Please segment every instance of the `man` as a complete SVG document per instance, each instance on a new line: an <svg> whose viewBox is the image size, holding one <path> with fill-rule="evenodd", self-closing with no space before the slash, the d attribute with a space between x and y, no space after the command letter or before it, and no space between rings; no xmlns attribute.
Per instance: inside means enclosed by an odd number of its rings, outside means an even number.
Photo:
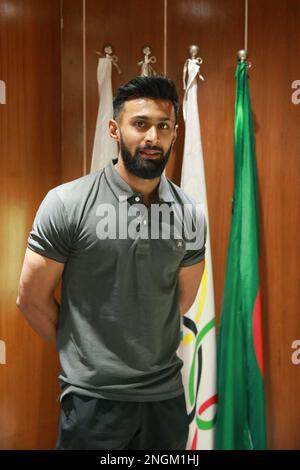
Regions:
<svg viewBox="0 0 300 470"><path fill-rule="evenodd" d="M114 118L109 123L110 136L118 142L118 157L102 170L54 188L47 194L38 211L28 241L20 282L17 304L37 333L57 345L60 359L61 411L57 449L185 449L189 425L181 373L183 363L176 353L180 343L180 316L187 312L194 300L203 272L206 230L206 223L202 210L182 190L162 174L176 139L177 128L178 100L175 84L164 76L152 77L136 77L118 90L114 100ZM54 299L54 290L62 277L61 305ZM159 208L160 216L155 218L155 208ZM182 216L184 206L189 217Z"/></svg>

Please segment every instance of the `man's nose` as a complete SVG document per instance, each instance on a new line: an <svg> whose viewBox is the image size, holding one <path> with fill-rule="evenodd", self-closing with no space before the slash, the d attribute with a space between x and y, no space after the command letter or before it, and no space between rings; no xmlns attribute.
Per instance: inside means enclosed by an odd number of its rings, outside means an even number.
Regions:
<svg viewBox="0 0 300 470"><path fill-rule="evenodd" d="M159 142L159 138L157 129L155 125L152 125L148 130L145 136L145 142L148 146L150 144L155 145Z"/></svg>

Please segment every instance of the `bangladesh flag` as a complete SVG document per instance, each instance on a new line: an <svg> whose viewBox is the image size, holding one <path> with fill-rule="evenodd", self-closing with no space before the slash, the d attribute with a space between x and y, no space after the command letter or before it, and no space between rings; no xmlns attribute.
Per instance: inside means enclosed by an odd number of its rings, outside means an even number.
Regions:
<svg viewBox="0 0 300 470"><path fill-rule="evenodd" d="M266 449L264 397L263 365L259 269L259 234L257 181L254 138L246 62L239 62L236 71L236 93L234 135L234 191L232 203L232 218L220 325L218 337L217 352L218 411L216 433L216 449Z"/></svg>

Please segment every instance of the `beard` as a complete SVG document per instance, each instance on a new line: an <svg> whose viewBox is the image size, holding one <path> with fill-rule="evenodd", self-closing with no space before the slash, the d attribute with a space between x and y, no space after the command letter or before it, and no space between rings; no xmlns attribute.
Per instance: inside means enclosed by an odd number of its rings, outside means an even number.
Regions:
<svg viewBox="0 0 300 470"><path fill-rule="evenodd" d="M128 172L138 177L145 179L153 179L161 175L164 170L169 158L171 151L172 143L166 153L163 153L163 148L155 146L151 147L137 147L133 155L126 146L121 135L120 142L120 146L122 158L125 166ZM143 158L139 152L145 150L155 150L159 152L160 156L154 159Z"/></svg>

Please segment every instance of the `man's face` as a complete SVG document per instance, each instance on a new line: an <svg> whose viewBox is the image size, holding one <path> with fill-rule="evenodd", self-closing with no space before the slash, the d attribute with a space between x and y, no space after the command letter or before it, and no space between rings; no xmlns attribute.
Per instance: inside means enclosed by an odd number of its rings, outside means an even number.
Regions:
<svg viewBox="0 0 300 470"><path fill-rule="evenodd" d="M139 98L137 99L132 99L126 102L117 120L119 128L120 137L119 141L122 159L127 170L136 176L146 179L152 179L161 175L166 165L174 142L176 138L177 126L175 126L175 111L172 102L165 100L157 100L145 98Z"/></svg>

